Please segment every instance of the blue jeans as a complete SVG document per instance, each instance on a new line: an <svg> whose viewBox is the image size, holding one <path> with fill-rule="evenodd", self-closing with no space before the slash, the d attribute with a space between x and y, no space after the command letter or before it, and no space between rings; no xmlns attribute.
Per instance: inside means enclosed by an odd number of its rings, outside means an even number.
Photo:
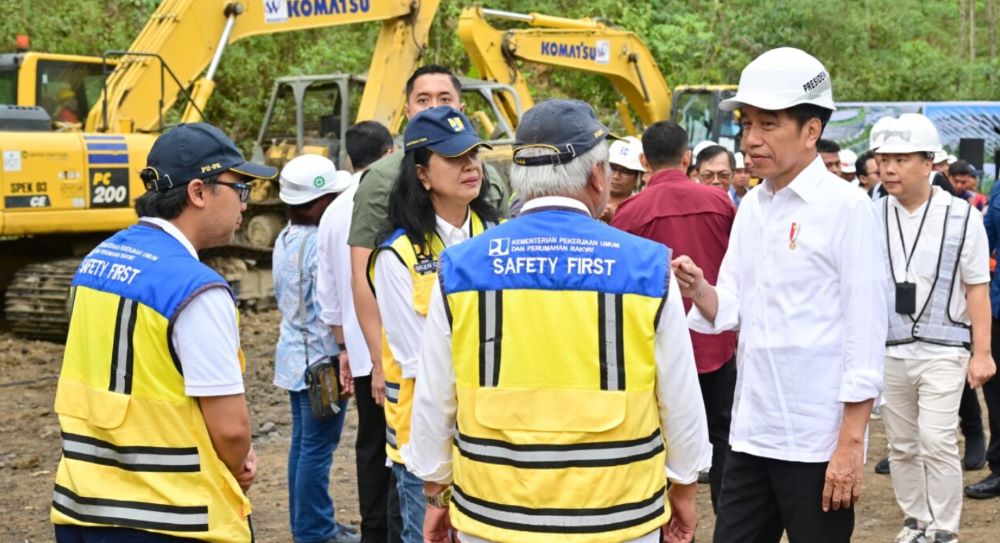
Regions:
<svg viewBox="0 0 1000 543"><path fill-rule="evenodd" d="M339 442L347 406L347 401L340 401L341 410L336 416L321 420L313 416L306 390L298 391L289 391L292 415L292 432L288 463L289 508L291 529L295 543L315 543L334 537L337 532L334 504L329 494L329 477L334 452Z"/></svg>
<svg viewBox="0 0 1000 543"><path fill-rule="evenodd" d="M393 463L392 469L396 482L403 525L403 531L401 537L402 543L423 543L423 528L426 504L423 492L423 481L407 471L405 465Z"/></svg>

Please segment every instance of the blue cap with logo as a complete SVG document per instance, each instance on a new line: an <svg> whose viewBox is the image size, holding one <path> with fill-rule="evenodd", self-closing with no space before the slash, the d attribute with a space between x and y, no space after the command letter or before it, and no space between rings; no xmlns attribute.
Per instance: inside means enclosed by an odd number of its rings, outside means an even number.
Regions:
<svg viewBox="0 0 1000 543"><path fill-rule="evenodd" d="M247 161L232 140L218 128L206 123L190 123L179 125L159 137L154 143L147 158L147 165L140 173L147 191L164 191L174 187L184 185L194 179L207 179L227 171L259 179L275 179L279 171L272 167Z"/></svg>
<svg viewBox="0 0 1000 543"><path fill-rule="evenodd" d="M470 120L461 112L449 106L439 106L421 111L409 120L404 132L404 151L409 151L425 147L438 154L447 157L457 157L465 154L477 147L493 148L481 140Z"/></svg>
<svg viewBox="0 0 1000 543"><path fill-rule="evenodd" d="M539 103L524 113L516 131L516 142L514 146L514 163L523 166L554 165L568 162L594 148L598 143L607 139L617 140L621 139L611 133L607 127L598 120L592 106L580 100L550 99ZM551 148L555 153L538 156L517 156L520 150L534 147Z"/></svg>

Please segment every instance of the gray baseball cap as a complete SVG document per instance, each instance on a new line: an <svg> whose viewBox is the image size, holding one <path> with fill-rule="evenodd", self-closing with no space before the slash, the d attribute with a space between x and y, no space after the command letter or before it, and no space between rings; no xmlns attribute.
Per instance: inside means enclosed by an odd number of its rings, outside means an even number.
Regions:
<svg viewBox="0 0 1000 543"><path fill-rule="evenodd" d="M516 131L513 162L521 166L555 165L568 162L592 149L600 142L607 139L620 140L607 127L598 120L592 106L580 100L552 99L539 103L524 113ZM540 147L552 149L557 153L540 156L524 157L518 155L522 149Z"/></svg>

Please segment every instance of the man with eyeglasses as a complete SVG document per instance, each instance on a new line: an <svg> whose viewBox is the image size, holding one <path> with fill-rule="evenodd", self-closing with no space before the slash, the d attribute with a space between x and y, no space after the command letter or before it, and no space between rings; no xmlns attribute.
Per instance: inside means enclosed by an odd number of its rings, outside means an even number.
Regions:
<svg viewBox="0 0 1000 543"><path fill-rule="evenodd" d="M675 123L662 120L648 127L642 137L642 164L653 173L647 188L620 205L610 225L630 233L665 244L672 249L674 257L686 255L698 262L704 262L707 280L714 284L728 245L736 210L725 191L691 181L684 173L692 160L686 131ZM735 331L712 336L691 331L691 339L707 418L709 438L713 448L713 457L709 478L713 509L720 491L730 428L730 416L736 382L735 350L737 337ZM711 149L722 149L724 159L728 150L713 144L699 152L698 168L716 178L721 174L728 181L734 169L727 160L725 169L716 169L714 160L703 159ZM685 310L690 311L691 300L684 298Z"/></svg>
<svg viewBox="0 0 1000 543"><path fill-rule="evenodd" d="M704 148L698 154L695 160L698 180L701 184L720 188L728 193L736 168L735 156L727 148L717 145L713 145Z"/></svg>
<svg viewBox="0 0 1000 543"><path fill-rule="evenodd" d="M251 443L251 428L242 375L246 363L240 347L237 310L231 288L222 276L198 260L198 251L232 243L249 195L249 179L275 179L276 169L246 161L232 141L215 126L197 123L180 125L156 139L140 175L147 192L135 201L139 223L113 235L95 248L78 266L71 294L71 319L55 403L63 439L63 455L56 476L51 516L58 542L251 541L250 503L245 494L256 476L257 462Z"/></svg>

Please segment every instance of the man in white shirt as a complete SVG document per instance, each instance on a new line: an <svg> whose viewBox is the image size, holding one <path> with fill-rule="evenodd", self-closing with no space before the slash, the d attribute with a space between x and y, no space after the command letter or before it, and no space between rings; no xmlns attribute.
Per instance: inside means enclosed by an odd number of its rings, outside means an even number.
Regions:
<svg viewBox="0 0 1000 543"><path fill-rule="evenodd" d="M989 295L989 253L987 236L980 213L965 201L927 183L935 153L941 150L938 132L928 117L910 112L886 124L876 155L888 197L878 203L886 245L885 262L892 275L891 289L894 309L890 316L885 365L885 404L883 416L888 436L892 479L897 501L904 514L904 524L895 541L899 543L957 543L962 504L962 469L955 429L965 382L976 389L995 374L990 338L992 316Z"/></svg>
<svg viewBox="0 0 1000 543"><path fill-rule="evenodd" d="M401 529L398 508L387 507L395 492L390 470L386 465L385 442L385 419L383 409L373 400L371 384L372 363L369 351L355 312L351 284L350 248L347 243L355 195L362 175L371 164L394 151L392 137L387 128L375 121L361 121L346 131L345 146L354 171L352 184L329 205L320 220L317 241L319 264L317 296L321 310L320 319L331 328L340 348L340 377L342 390L355 395L358 412L358 428L355 447L358 491L362 538L363 543L382 543L393 539L391 533L398 535Z"/></svg>
<svg viewBox="0 0 1000 543"><path fill-rule="evenodd" d="M874 399L881 391L887 313L884 266L882 262L875 210L867 196L831 173L817 153L817 143L834 107L829 73L817 59L798 49L780 48L765 53L744 68L736 97L719 105L724 109L742 109L743 137L741 145L753 173L765 181L743 199L715 288L706 282L700 269L687 257L676 259L673 265L683 294L693 300L688 325L705 334L741 328L737 357L738 375L728 456L718 508L715 543L778 542L784 530L792 543L849 542L854 527L854 505L860 497L866 426Z"/></svg>

